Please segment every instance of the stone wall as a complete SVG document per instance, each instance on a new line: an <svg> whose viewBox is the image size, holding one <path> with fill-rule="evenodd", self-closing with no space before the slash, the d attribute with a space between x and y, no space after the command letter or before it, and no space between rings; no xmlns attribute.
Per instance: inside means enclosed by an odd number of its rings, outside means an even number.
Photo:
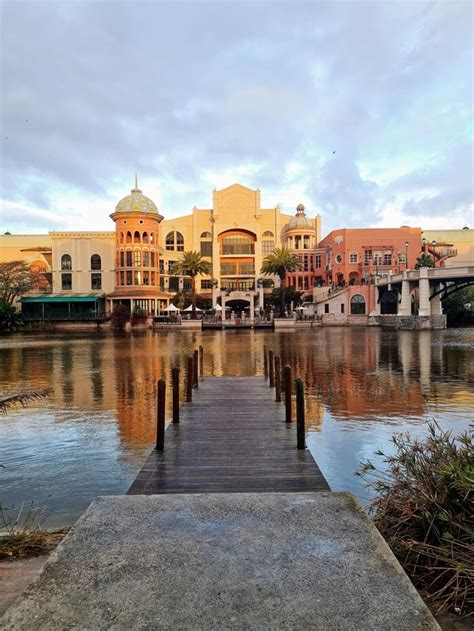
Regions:
<svg viewBox="0 0 474 631"><path fill-rule="evenodd" d="M368 322L369 326L381 326L382 328L386 328L408 330L433 329L444 329L447 327L446 322L446 315L441 315L426 316L412 315L408 316L388 315L368 316Z"/></svg>

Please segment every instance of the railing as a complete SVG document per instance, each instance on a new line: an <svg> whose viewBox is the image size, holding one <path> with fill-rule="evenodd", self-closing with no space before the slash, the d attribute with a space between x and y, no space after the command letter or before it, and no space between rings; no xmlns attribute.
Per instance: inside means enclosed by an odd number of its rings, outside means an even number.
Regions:
<svg viewBox="0 0 474 631"><path fill-rule="evenodd" d="M80 321L78 322L99 321L104 322L110 320L111 316L106 314L92 315L52 315L44 314L46 315L21 314L22 320L27 321Z"/></svg>

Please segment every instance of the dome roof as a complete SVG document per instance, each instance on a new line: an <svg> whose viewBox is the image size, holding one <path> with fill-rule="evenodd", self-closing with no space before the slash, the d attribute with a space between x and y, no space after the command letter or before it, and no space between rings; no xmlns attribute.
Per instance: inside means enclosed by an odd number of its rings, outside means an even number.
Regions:
<svg viewBox="0 0 474 631"><path fill-rule="evenodd" d="M303 204L299 204L296 209L297 211L296 216L287 223L286 229L287 231L294 230L310 230L315 231L314 225L311 220L307 218L305 212L305 208Z"/></svg>
<svg viewBox="0 0 474 631"><path fill-rule="evenodd" d="M122 212L126 213L133 212L141 212L159 214L158 209L154 202L143 194L141 190L137 187L137 183L135 180L135 187L131 190L131 194L120 200L116 206L115 212Z"/></svg>

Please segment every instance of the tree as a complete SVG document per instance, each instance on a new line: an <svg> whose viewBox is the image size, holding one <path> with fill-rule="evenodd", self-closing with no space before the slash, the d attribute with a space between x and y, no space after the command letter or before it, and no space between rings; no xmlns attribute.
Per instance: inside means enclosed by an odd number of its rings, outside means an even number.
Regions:
<svg viewBox="0 0 474 631"><path fill-rule="evenodd" d="M115 304L113 309L111 318L112 322L112 327L122 332L127 322L130 318L129 310L126 305L118 303Z"/></svg>
<svg viewBox="0 0 474 631"><path fill-rule="evenodd" d="M277 275L280 279L280 304L279 313L280 317L284 317L285 313L285 294L286 292L285 281L287 273L293 272L301 268L302 265L300 257L292 253L287 248L275 248L273 252L264 259L262 264L261 273L265 275Z"/></svg>
<svg viewBox="0 0 474 631"><path fill-rule="evenodd" d="M209 261L204 260L200 252L196 251L187 251L189 252L184 252L182 258L175 264L174 273L191 277L191 291L192 319L196 319L196 277L200 275L209 275L211 270L211 265Z"/></svg>
<svg viewBox="0 0 474 631"><path fill-rule="evenodd" d="M15 260L15 261L0 263L0 300L8 304L12 305L16 299L29 291L33 288L44 284L45 276L40 272L31 272L29 265L26 261Z"/></svg>
<svg viewBox="0 0 474 631"><path fill-rule="evenodd" d="M287 309L291 302L293 302L294 306L299 306L302 301L301 297L301 293L297 291L290 287L285 289L285 305ZM275 307L279 307L280 303L280 292L279 288L274 288L268 298L267 302Z"/></svg>
<svg viewBox="0 0 474 631"><path fill-rule="evenodd" d="M474 325L474 286L470 286L452 293L443 300L443 311L447 316L448 326L455 325Z"/></svg>
<svg viewBox="0 0 474 631"><path fill-rule="evenodd" d="M431 268L435 267L435 266L434 258L424 252L416 259L415 269L418 269L422 267L426 267Z"/></svg>
<svg viewBox="0 0 474 631"><path fill-rule="evenodd" d="M0 299L0 335L13 332L15 331L23 325L22 319L18 311L12 305Z"/></svg>

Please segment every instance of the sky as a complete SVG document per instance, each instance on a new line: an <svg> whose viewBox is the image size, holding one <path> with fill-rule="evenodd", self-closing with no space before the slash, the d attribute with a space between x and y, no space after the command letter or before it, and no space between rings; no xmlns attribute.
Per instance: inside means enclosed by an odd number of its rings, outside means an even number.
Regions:
<svg viewBox="0 0 474 631"><path fill-rule="evenodd" d="M211 208L213 191L237 182L261 190L262 207L280 206L283 212L294 214L297 204L304 203L309 217L321 213L323 235L335 228L412 225L429 229L473 227L473 3L452 1L293 2L130 2L126 1L1 2L1 187L0 232L44 233L50 230L114 230L110 216L117 202L130 192L137 171L140 189L157 204L166 219L190 213L193 207Z"/></svg>

